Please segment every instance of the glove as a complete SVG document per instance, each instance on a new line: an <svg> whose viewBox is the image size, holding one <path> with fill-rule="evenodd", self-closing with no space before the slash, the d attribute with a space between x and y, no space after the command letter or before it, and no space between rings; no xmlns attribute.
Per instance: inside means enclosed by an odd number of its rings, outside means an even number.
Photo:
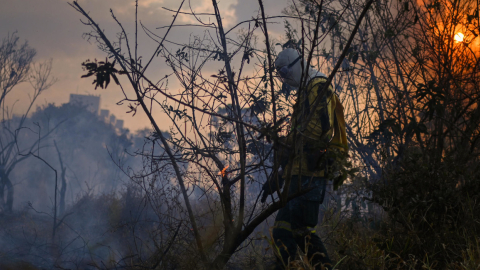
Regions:
<svg viewBox="0 0 480 270"><path fill-rule="evenodd" d="M280 176L278 170L272 170L272 172L267 180L264 184L262 188L263 195L260 202L264 203L266 201L267 197L283 187L284 179L281 175L283 170L280 170ZM281 168L285 169L287 165L289 158L290 151L287 147L283 147L279 145L278 151L280 166ZM287 138L282 136L279 140L285 143ZM277 185L277 176L278 178L278 188Z"/></svg>
<svg viewBox="0 0 480 270"><path fill-rule="evenodd" d="M284 182L284 178L280 176L278 176L278 189L277 186L277 180L278 171L273 171L275 172L272 172L269 178L264 184L262 188L263 196L262 194L261 202L265 204L267 197L283 187Z"/></svg>

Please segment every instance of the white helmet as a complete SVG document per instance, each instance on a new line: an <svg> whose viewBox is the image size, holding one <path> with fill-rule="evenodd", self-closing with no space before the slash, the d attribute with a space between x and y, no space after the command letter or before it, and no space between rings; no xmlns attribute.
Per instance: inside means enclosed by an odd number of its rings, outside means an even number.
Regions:
<svg viewBox="0 0 480 270"><path fill-rule="evenodd" d="M299 88L302 75L302 69L301 62L304 66L304 71L308 73L307 84L313 77L326 77L326 75L312 68L307 68L302 56L298 52L296 49L288 48L279 53L275 61L275 67L280 78L283 82L289 85L294 88Z"/></svg>

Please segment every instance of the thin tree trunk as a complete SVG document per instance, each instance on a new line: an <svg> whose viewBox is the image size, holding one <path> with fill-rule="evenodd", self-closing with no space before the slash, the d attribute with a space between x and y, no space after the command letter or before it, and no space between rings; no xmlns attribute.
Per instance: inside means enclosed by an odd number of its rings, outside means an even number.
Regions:
<svg viewBox="0 0 480 270"><path fill-rule="evenodd" d="M64 167L60 152L57 145L55 140L54 139L54 144L57 151L61 169L61 178L62 184L60 190L60 195L59 210L59 214L60 216L63 215L65 208L65 198L66 188L67 186L65 174L66 174L66 167Z"/></svg>
<svg viewBox="0 0 480 270"><path fill-rule="evenodd" d="M13 211L13 202L14 188L12 183L6 174L5 176L4 174L4 179L3 179L5 187L6 187L6 196L5 211L9 213L12 213Z"/></svg>
<svg viewBox="0 0 480 270"><path fill-rule="evenodd" d="M230 64L230 59L228 55L226 38L219 9L216 0L212 0L213 5L217 21L219 34L222 44L225 65L228 81L228 85L232 101L232 108L234 112L234 118L240 121L235 124L240 155L240 191L239 214L237 218L237 226L234 225L233 210L227 208L227 206L231 205L231 197L229 196L231 184L227 182L224 186L224 198L227 200L224 202L225 208L224 222L225 226L225 242L221 253L218 257L225 257L229 258L237 246L236 241L238 234L241 232L244 220L245 204L245 179L246 157L246 146L244 132L244 126L241 121L242 119L241 109L239 103L237 90L235 84L233 73ZM218 266L218 269L222 269L224 266Z"/></svg>
<svg viewBox="0 0 480 270"><path fill-rule="evenodd" d="M3 177L0 177L0 206L3 211L5 211L5 205L6 205L4 196L5 190L5 185L3 179Z"/></svg>

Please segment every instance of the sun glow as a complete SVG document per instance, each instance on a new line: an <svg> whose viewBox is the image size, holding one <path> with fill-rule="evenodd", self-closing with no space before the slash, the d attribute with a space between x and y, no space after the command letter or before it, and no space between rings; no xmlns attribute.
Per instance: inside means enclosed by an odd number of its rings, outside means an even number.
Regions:
<svg viewBox="0 0 480 270"><path fill-rule="evenodd" d="M460 33L456 33L454 37L454 40L458 42L463 42L464 40L464 34L463 34L459 32Z"/></svg>

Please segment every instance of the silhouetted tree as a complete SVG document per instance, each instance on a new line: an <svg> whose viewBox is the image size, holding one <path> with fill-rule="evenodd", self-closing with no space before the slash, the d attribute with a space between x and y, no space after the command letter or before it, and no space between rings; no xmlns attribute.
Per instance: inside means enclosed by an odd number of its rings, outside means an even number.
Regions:
<svg viewBox="0 0 480 270"><path fill-rule="evenodd" d="M29 152L35 150L39 151L41 142L49 133L45 133L41 134L38 130L33 131L38 133L24 141L18 141L17 136L20 132L24 132L26 127L25 122L32 107L38 96L50 87L55 81L50 74L52 65L51 61L38 64L33 64L33 59L36 53L26 42L21 44L15 32L4 37L0 46L0 108L1 112L0 121L0 172L1 176L0 189L0 206L6 212L12 212L14 190L13 183L9 176L14 168L21 162L28 158L28 156L21 156L20 153ZM13 106L7 105L7 99L11 93L17 90L19 85L28 81L33 88L27 109L18 116L13 116Z"/></svg>

